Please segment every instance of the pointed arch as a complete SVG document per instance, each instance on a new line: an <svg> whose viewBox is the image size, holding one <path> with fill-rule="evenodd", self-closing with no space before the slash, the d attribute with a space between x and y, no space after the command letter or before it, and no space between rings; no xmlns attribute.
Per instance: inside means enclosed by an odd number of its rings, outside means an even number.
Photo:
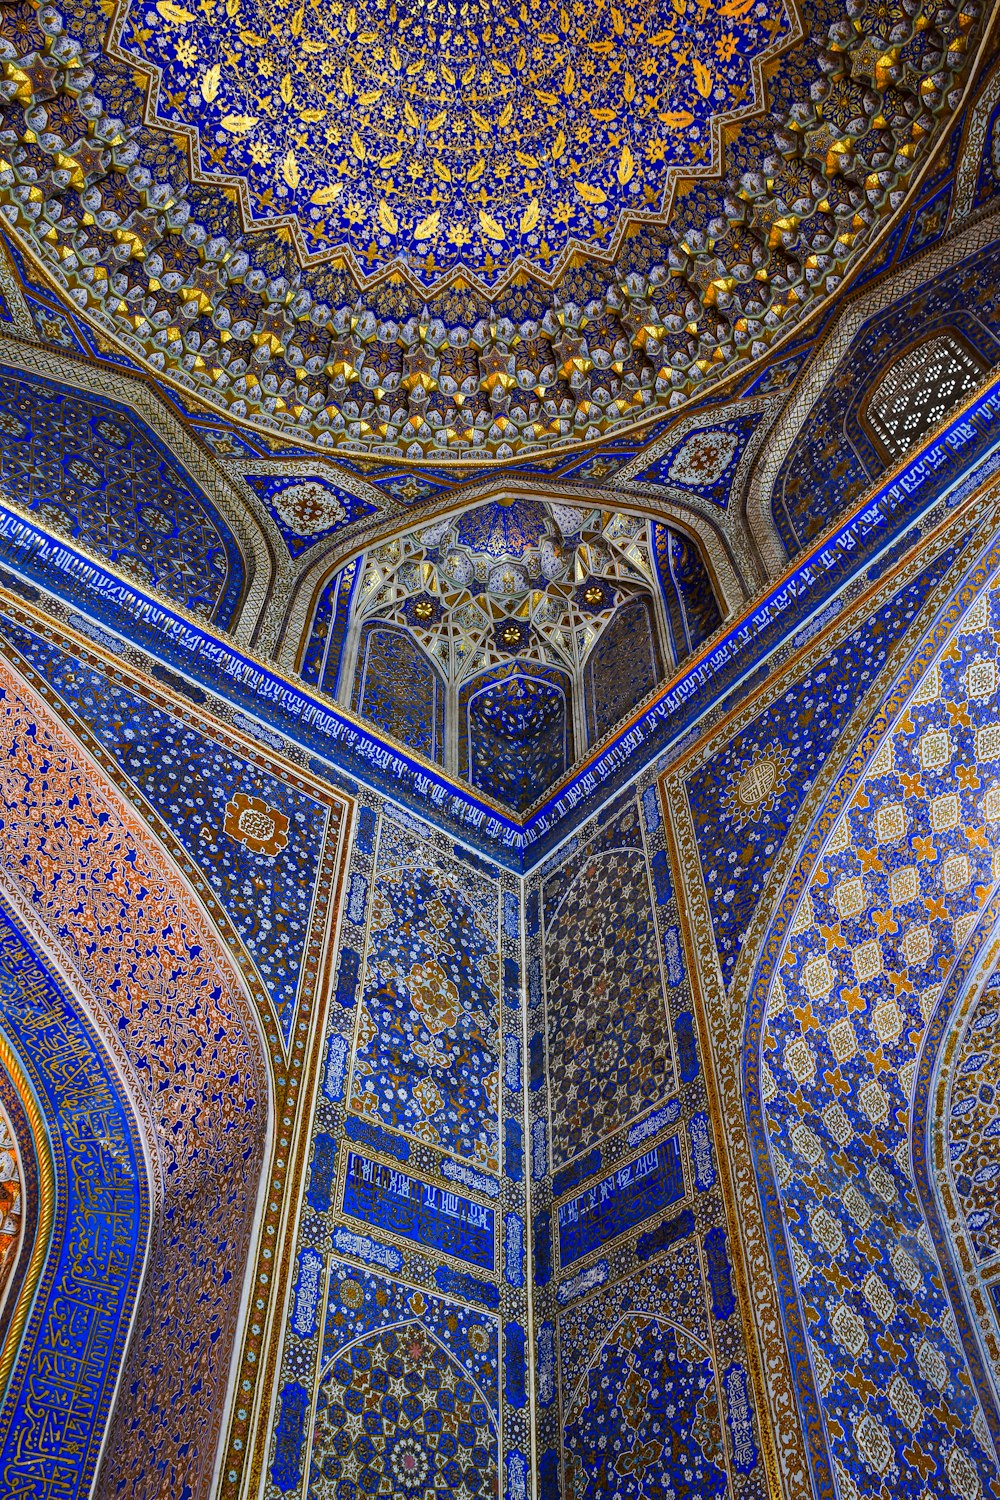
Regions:
<svg viewBox="0 0 1000 1500"><path fill-rule="evenodd" d="M0 793L4 821L0 877L7 899L62 975L70 1007L94 1026L118 1067L142 1134L152 1189L149 1250L98 1478L98 1492L144 1499L168 1491L200 1498L209 1491L237 1325L244 1271L256 1215L260 1173L268 1131L269 1085L264 1049L242 981L183 876L107 776L7 660L0 659Z"/></svg>
<svg viewBox="0 0 1000 1500"><path fill-rule="evenodd" d="M951 1299L946 1248L935 1238L918 1178L920 1124L914 1081L925 1067L935 1019L947 1012L974 934L988 929L1000 890L1000 782L989 735L998 677L996 627L1000 620L1000 557L995 546L958 592L952 614L921 646L890 690L811 824L760 953L747 1003L743 1073L749 1139L816 1496L854 1496L920 1467L970 1496L1000 1470L992 1432L996 1410ZM875 1414L863 1394L869 1384L886 1392L887 1403Z"/></svg>

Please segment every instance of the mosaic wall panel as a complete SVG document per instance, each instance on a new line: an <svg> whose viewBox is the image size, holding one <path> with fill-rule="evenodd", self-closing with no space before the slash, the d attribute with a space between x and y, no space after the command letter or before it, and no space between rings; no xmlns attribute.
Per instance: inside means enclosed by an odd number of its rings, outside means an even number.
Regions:
<svg viewBox="0 0 1000 1500"><path fill-rule="evenodd" d="M751 1048L747 1061L747 1093L766 1210L785 1225L774 1249L787 1317L807 1334L824 1441L843 1493L864 1494L881 1484L892 1491L911 1483L916 1471L929 1492L971 1497L1000 1484L1000 1473L911 1173L910 1102L921 1045L954 958L961 952L998 878L997 658L1000 594L994 583L971 602L955 631L923 671L907 704L891 699L885 721L861 746L819 822L826 842L814 867L809 866L821 834L813 834L801 867L808 875L795 909L787 897L751 999ZM830 1493L820 1453L814 1458L820 1493Z"/></svg>
<svg viewBox="0 0 1000 1500"><path fill-rule="evenodd" d="M890 651L914 619L928 595L954 567L961 548L951 546L797 679L789 683L771 704L688 777L686 786L724 983L729 985L749 923L758 905L762 891L800 805L866 690L873 684Z"/></svg>
<svg viewBox="0 0 1000 1500"><path fill-rule="evenodd" d="M25 1059L34 1094L43 1114L53 1166L42 1188L54 1213L52 1249L39 1280L37 1270L23 1292L37 1298L0 1411L0 1485L5 1495L43 1500L74 1500L90 1493L142 1269L150 1213L149 1190L134 1113L110 1059L75 1002L53 976L50 964L29 940L5 904L0 901L0 980L4 1041ZM5 1118L0 1156L0 1250L4 1284L13 1269L22 1209L18 1155Z"/></svg>
<svg viewBox="0 0 1000 1500"><path fill-rule="evenodd" d="M526 898L535 1338L538 1467L541 1496L574 1500L600 1496L762 1495L761 1443L742 1331L713 1131L669 868L657 786L651 773L633 793L599 815L528 883ZM654 969L656 1006L643 1021L651 1038L674 1039L662 1091L633 1088L655 1055L653 1046L621 1069L621 1049L634 1040L635 1023L618 1008L629 1003L629 984ZM574 931L578 974L563 993L568 1017L553 1013L551 948L554 935L563 945L557 956L564 964ZM567 1140L559 1125L567 1101L599 1118ZM623 884L641 910L649 947L638 941ZM548 1013L548 1052L542 1048L545 1009Z"/></svg>
<svg viewBox="0 0 1000 1500"><path fill-rule="evenodd" d="M1000 974L994 975L966 1022L965 1031L953 1065L947 1140L950 1169L961 1212L978 1259L983 1262L1000 1253L1000 1045Z"/></svg>
<svg viewBox="0 0 1000 1500"><path fill-rule="evenodd" d="M358 815L337 965L336 991L301 1218L294 1293L282 1345L277 1407L264 1487L269 1497L365 1494L525 1497L517 1487L528 1476L527 1257L524 1175L522 1033L519 984L520 908L516 882L390 805L381 808L367 793ZM504 1476L498 1466L501 1425L506 1455Z"/></svg>
<svg viewBox="0 0 1000 1500"><path fill-rule="evenodd" d="M324 1311L321 1369L307 1491L310 1500L320 1500L337 1493L412 1495L494 1496L498 1493L499 1318L332 1258Z"/></svg>
<svg viewBox="0 0 1000 1500"><path fill-rule="evenodd" d="M611 1495L629 1500L658 1492L677 1496L677 1500L714 1500L727 1492L720 1395L709 1349L665 1322L646 1316L624 1316L606 1340L567 1411L564 1441L568 1495L574 1500L600 1500Z"/></svg>
<svg viewBox="0 0 1000 1500"><path fill-rule="evenodd" d="M673 1062L647 868L637 808L630 803L588 846L545 884L543 897L548 1083L550 1097L553 1163L557 1165L569 1160L669 1093L674 1085Z"/></svg>
<svg viewBox="0 0 1000 1500"><path fill-rule="evenodd" d="M51 382L0 371L0 482L13 501L35 514L47 531L75 539L110 560L116 568L141 585L155 587L196 613L225 627L232 622L244 586L245 567L232 534L216 510L158 439L132 414L110 400L64 390Z"/></svg>
<svg viewBox="0 0 1000 1500"><path fill-rule="evenodd" d="M238 985L204 919L183 891L176 872L125 805L49 714L30 698L8 666L0 662L0 777L3 808L3 877L46 930L69 970L79 974L129 1061L155 1129L170 1234L154 1230L150 1275L137 1310L138 1336L126 1359L121 1398L108 1440L105 1481L115 1492L139 1500L169 1475L173 1492L200 1485L203 1469L212 1463L260 1167L267 1093L263 1062ZM205 1183L225 1181L225 1198L205 1192Z"/></svg>
<svg viewBox="0 0 1000 1500"><path fill-rule="evenodd" d="M373 623L364 628L359 649L353 696L353 709L396 739L434 760L440 760L443 755L443 686L436 672L415 641L403 631Z"/></svg>
<svg viewBox="0 0 1000 1500"><path fill-rule="evenodd" d="M956 330L988 367L1000 359L1000 286L995 249L991 246L877 316L860 331L814 407L781 468L773 492L772 508L779 535L792 556L858 499L884 469L885 463L858 419L863 399L897 354L909 345L944 329Z"/></svg>
<svg viewBox="0 0 1000 1500"><path fill-rule="evenodd" d="M570 683L565 673L527 663L511 663L471 681L459 694L460 772L478 789L521 812L526 809L565 772L573 758L570 717Z"/></svg>
<svg viewBox="0 0 1000 1500"><path fill-rule="evenodd" d="M313 908L329 817L329 809L140 697L95 668L84 665L39 636L9 621L0 622L0 632L58 693L64 702L87 726L199 866L248 951L273 1002L286 1045L291 1032L314 913Z"/></svg>
<svg viewBox="0 0 1000 1500"><path fill-rule="evenodd" d="M645 599L635 598L623 606L590 653L584 669L584 677L588 731L591 742L595 742L630 713L635 706L655 687L660 675L660 655L651 611Z"/></svg>
<svg viewBox="0 0 1000 1500"><path fill-rule="evenodd" d="M501 974L498 940L498 897L494 884L456 861L433 853L426 844L397 823L385 821L382 828L373 885L371 922L350 1088L350 1108L372 1122L422 1142L433 1144L496 1172L499 1165L499 1014Z"/></svg>

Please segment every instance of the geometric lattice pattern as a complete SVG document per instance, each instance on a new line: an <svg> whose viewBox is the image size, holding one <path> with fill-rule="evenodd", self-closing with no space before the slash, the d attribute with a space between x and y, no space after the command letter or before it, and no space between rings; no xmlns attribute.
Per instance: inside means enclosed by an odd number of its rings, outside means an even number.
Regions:
<svg viewBox="0 0 1000 1500"><path fill-rule="evenodd" d="M952 407L977 387L982 374L982 364L951 336L941 334L921 344L894 363L869 397L866 409L867 419L891 458L900 458L922 437L938 424Z"/></svg>
<svg viewBox="0 0 1000 1500"><path fill-rule="evenodd" d="M1000 738L994 725L1000 590L979 598L895 722L828 838L781 949L768 997L761 1072L769 1145L830 1446L843 1491L871 1494L873 1483L897 1491L917 1470L932 1492L979 1495L977 1476L997 1481L997 1470L911 1178L908 1110L917 1052L953 957L960 951L1000 872L994 854L1000 817Z"/></svg>
<svg viewBox="0 0 1000 1500"><path fill-rule="evenodd" d="M636 811L633 805L621 814L564 877L551 881L545 892L545 959L548 1030L547 1042L554 1163L570 1160L671 1090L673 1078L670 1038L647 873Z"/></svg>

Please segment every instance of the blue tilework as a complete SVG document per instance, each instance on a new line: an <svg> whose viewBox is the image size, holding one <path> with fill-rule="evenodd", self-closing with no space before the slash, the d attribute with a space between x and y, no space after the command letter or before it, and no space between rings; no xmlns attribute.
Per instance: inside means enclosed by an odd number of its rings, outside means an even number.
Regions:
<svg viewBox="0 0 1000 1500"><path fill-rule="evenodd" d="M316 605L299 670L304 680L335 696L339 688L342 654L350 617L350 604L360 573L360 559L356 559L336 574L325 586Z"/></svg>
<svg viewBox="0 0 1000 1500"><path fill-rule="evenodd" d="M544 884L548 1079L555 1167L561 1166L670 1092L673 1080L669 1032L637 804L631 802L582 850Z"/></svg>
<svg viewBox="0 0 1000 1500"><path fill-rule="evenodd" d="M285 1042L290 1037L311 916L311 894L315 888L329 810L134 694L10 621L2 621L2 632L87 726L163 820L201 870L247 948L274 1003ZM253 852L225 832L227 801L240 791L257 796L288 817L287 846L274 858Z"/></svg>
<svg viewBox="0 0 1000 1500"><path fill-rule="evenodd" d="M13 501L36 514L46 530L80 540L138 582L158 588L189 609L226 627L231 623L244 585L244 565L231 532L210 502L161 443L134 414L117 403L8 370L0 371L0 483Z"/></svg>
<svg viewBox="0 0 1000 1500"><path fill-rule="evenodd" d="M727 1368L723 1377L723 1385L726 1396L726 1415L734 1468L744 1474L751 1472L757 1464L758 1452L754 1437L753 1409L750 1397L747 1373L741 1364L735 1362Z"/></svg>
<svg viewBox="0 0 1000 1500"><path fill-rule="evenodd" d="M700 551L690 538L673 528L655 524L652 529L654 558L665 605L675 662L682 661L716 630L722 619L716 594Z"/></svg>
<svg viewBox="0 0 1000 1500"><path fill-rule="evenodd" d="M495 886L390 821L383 826L373 885L371 923L349 1107L374 1122L444 1149L492 1170L499 1169L499 997L498 904Z"/></svg>
<svg viewBox="0 0 1000 1500"><path fill-rule="evenodd" d="M589 739L593 743L600 739L615 725L630 714L637 704L652 691L661 675L660 658L650 606L646 599L638 597L623 604L600 637L587 659L584 669L585 703Z"/></svg>
<svg viewBox="0 0 1000 1500"><path fill-rule="evenodd" d="M795 816L816 775L835 746L843 728L928 595L955 565L959 550L951 547L856 629L807 674L784 690L783 694L691 776L686 784L724 982L729 985L746 931L767 878ZM756 809L756 818L745 817L732 793L733 783L760 757L771 757L780 769L771 797Z"/></svg>
<svg viewBox="0 0 1000 1500"><path fill-rule="evenodd" d="M1000 1475L976 1412L976 1394L911 1176L910 1094L927 1022L935 1014L945 979L993 886L997 820L995 721L1000 594L982 592L902 708L902 685L885 709L889 732L867 767L878 740L873 733L854 754L821 827L827 838L817 864L818 828L803 855L800 905L790 926L791 895L783 904L752 991L748 1040L745 1085L768 1221L783 1224L773 1249L786 1316L807 1330L822 1416L821 1429L804 1402L818 1491L833 1493L825 1452L860 1490L880 1482L897 1492L918 1469L929 1490L975 1493L975 1474L996 1488Z"/></svg>
<svg viewBox="0 0 1000 1500"><path fill-rule="evenodd" d="M637 1500L653 1494L670 1494L678 1500L714 1500L727 1494L720 1400L710 1353L689 1335L652 1317L626 1316L606 1340L566 1414L564 1441L566 1474L573 1500Z"/></svg>
<svg viewBox="0 0 1000 1500"><path fill-rule="evenodd" d="M271 1477L276 1487L284 1494L297 1488L301 1480L302 1450L305 1419L309 1404L309 1394L298 1381L288 1382L280 1393L280 1414L276 1429L274 1461L271 1470Z"/></svg>
<svg viewBox="0 0 1000 1500"><path fill-rule="evenodd" d="M499 1320L428 1292L414 1289L334 1259L331 1270L315 1425L312 1433L307 1495L313 1500L336 1493L410 1494L422 1477L436 1495L464 1489L471 1496L495 1494L498 1482L496 1417L499 1403Z"/></svg>
<svg viewBox="0 0 1000 1500"><path fill-rule="evenodd" d="M520 558L529 548L536 547L546 533L548 517L544 505L534 500L516 500L509 505L491 502L473 509L461 517L457 530L457 538L462 545L477 553L496 559L507 557Z"/></svg>
<svg viewBox="0 0 1000 1500"><path fill-rule="evenodd" d="M1000 381L990 381L965 415L955 420L846 520L827 543L813 552L712 646L698 664L680 675L628 728L628 755L617 740L610 743L556 795L542 802L523 826L451 783L431 784L437 823L516 871L538 862L561 842L592 799L610 795L652 761L660 750L736 685L736 678L760 667L763 658L834 591L870 567L873 556L911 523L914 511L932 505L943 484L956 482L949 504L963 500L1000 469L1000 453L988 452L1000 407ZM49 540L43 531L0 505L0 553L18 576L14 586L29 595L36 581L73 607L117 630L126 618L132 640L213 691L224 673L228 698L301 746L326 776L330 766L386 791L398 803L418 809L426 807L428 770L424 764L354 724L330 704L274 675L231 644L223 645L160 601L116 578L66 543Z"/></svg>
<svg viewBox="0 0 1000 1500"><path fill-rule="evenodd" d="M684 1195L684 1180L678 1138L673 1136L594 1184L576 1197L561 1204L557 1212L560 1268L564 1268L661 1210Z"/></svg>
<svg viewBox="0 0 1000 1500"><path fill-rule="evenodd" d="M377 507L326 478L295 479L279 476L246 474L244 478L247 484L266 504L293 559L300 556L311 547L357 521L376 513ZM306 484L327 496L331 517L328 525L319 524L318 529L300 530L286 518L291 509L291 503Z"/></svg>
<svg viewBox="0 0 1000 1500"><path fill-rule="evenodd" d="M774 518L784 544L792 556L859 498L884 469L884 462L860 423L858 412L865 395L899 350L945 327L959 331L989 366L1000 357L1000 286L995 248L990 246L872 319L855 338L782 465L773 494ZM817 486L816 475L823 475L823 483Z"/></svg>
<svg viewBox="0 0 1000 1500"><path fill-rule="evenodd" d="M424 1246L491 1271L495 1268L495 1211L451 1191L430 1185L350 1151L347 1158L343 1204L344 1213L380 1229L415 1241Z"/></svg>
<svg viewBox="0 0 1000 1500"><path fill-rule="evenodd" d="M143 1263L143 1248L149 1224L149 1196L136 1124L115 1069L87 1022L56 982L4 906L0 904L0 991L3 1031L26 1063L46 1122L55 1167L57 1202L51 1249L14 1373L0 1410L0 1487L6 1495L30 1495L38 1500L74 1500L90 1492Z"/></svg>
<svg viewBox="0 0 1000 1500"><path fill-rule="evenodd" d="M425 1290L417 1291L403 1283L333 1256L327 1297L320 1365L327 1370L340 1351L368 1333L418 1318L428 1332L445 1347L487 1400L495 1418L498 1411L499 1357L499 1324L496 1319Z"/></svg>
<svg viewBox="0 0 1000 1500"><path fill-rule="evenodd" d="M469 1302L494 1310L500 1306L500 1292L494 1283L483 1281L470 1273L456 1270L449 1266L441 1265L434 1271L434 1280L441 1291L455 1295Z"/></svg>
<svg viewBox="0 0 1000 1500"><path fill-rule="evenodd" d="M434 760L441 760L443 753L444 688L438 674L416 642L404 631L374 620L363 627L353 690L353 706L356 712L396 739Z"/></svg>
<svg viewBox="0 0 1000 1500"><path fill-rule="evenodd" d="M947 1138L950 1168L963 1217L978 1258L985 1261L1000 1252L1000 1064L1000 975L994 975L967 1021L965 1031L952 1067L952 1080Z"/></svg>
<svg viewBox="0 0 1000 1500"><path fill-rule="evenodd" d="M569 714L570 682L564 673L527 661L508 663L464 684L459 695L460 771L478 790L522 812L563 774L573 757Z"/></svg>
<svg viewBox="0 0 1000 1500"><path fill-rule="evenodd" d="M699 429L677 442L648 467L632 476L633 482L658 483L692 491L702 498L723 507L727 504L733 478L743 453L761 419L761 413L753 413Z"/></svg>
<svg viewBox="0 0 1000 1500"><path fill-rule="evenodd" d="M735 1311L735 1299L732 1286L726 1231L718 1225L705 1234L704 1245L707 1276L711 1292L713 1317L724 1323Z"/></svg>

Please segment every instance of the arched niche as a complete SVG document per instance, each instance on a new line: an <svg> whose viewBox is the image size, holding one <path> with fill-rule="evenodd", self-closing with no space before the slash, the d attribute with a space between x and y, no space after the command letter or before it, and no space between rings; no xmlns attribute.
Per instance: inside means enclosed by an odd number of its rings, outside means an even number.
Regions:
<svg viewBox="0 0 1000 1500"><path fill-rule="evenodd" d="M8 662L0 659L0 801L3 811L0 887L15 919L60 979L65 1015L91 1027L114 1062L135 1121L150 1198L143 1266L112 1411L100 1419L107 1430L94 1493L130 1497L208 1495L225 1402L247 1257L255 1224L261 1167L268 1134L269 1086L264 1049L241 979L178 869L103 772Z"/></svg>
<svg viewBox="0 0 1000 1500"><path fill-rule="evenodd" d="M437 761L443 759L444 739L444 688L438 673L417 642L406 631L376 619L365 623L360 631L352 694L352 706L356 712L401 742Z"/></svg>
<svg viewBox="0 0 1000 1500"><path fill-rule="evenodd" d="M647 598L638 594L623 605L591 650L583 670L588 741L593 744L624 718L654 689L662 674L661 657L653 613Z"/></svg>
<svg viewBox="0 0 1000 1500"><path fill-rule="evenodd" d="M535 663L515 661L477 676L463 685L459 693L459 771L473 786L520 811L526 808L562 775L573 759L571 689L568 674Z"/></svg>
<svg viewBox="0 0 1000 1500"><path fill-rule="evenodd" d="M973 939L991 927L1000 890L1000 740L996 720L1000 586L995 548L891 687L860 742L844 747L840 774L807 828L754 969L746 1001L742 1085L748 1137L815 1493L818 1497L936 1493L986 1497L1000 1482L996 1402L961 1317L962 1297L919 1178L927 1116L919 1093L937 1046L934 1029L952 1009Z"/></svg>

